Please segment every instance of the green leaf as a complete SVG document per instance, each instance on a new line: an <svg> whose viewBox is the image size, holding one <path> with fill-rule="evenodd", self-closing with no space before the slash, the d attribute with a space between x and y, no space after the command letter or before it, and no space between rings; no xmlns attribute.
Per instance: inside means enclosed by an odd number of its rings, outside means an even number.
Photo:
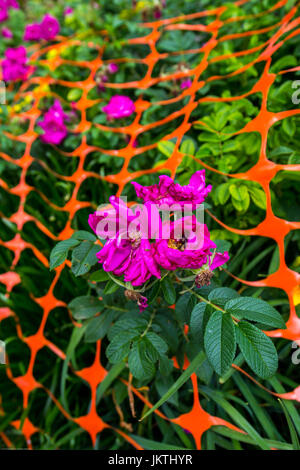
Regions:
<svg viewBox="0 0 300 470"><path fill-rule="evenodd" d="M71 238L75 238L77 240L82 241L87 240L95 242L97 239L97 237L93 234L87 231L82 230L74 232Z"/></svg>
<svg viewBox="0 0 300 470"><path fill-rule="evenodd" d="M142 333L146 328L148 324L148 323L145 319L141 318L125 318L127 319L122 319L116 322L109 331L108 334L108 338L111 342L113 340L115 336L125 331L134 331L136 335L137 334L142 334Z"/></svg>
<svg viewBox="0 0 300 470"><path fill-rule="evenodd" d="M239 297L239 294L234 290L230 288L226 287L219 287L221 288L217 288L210 292L208 296L208 300L219 306L223 307L226 303L228 301L235 298Z"/></svg>
<svg viewBox="0 0 300 470"><path fill-rule="evenodd" d="M217 373L220 375L224 374L230 367L233 361L236 349L236 342L234 326L233 322L230 316L219 311L215 311L210 318L207 324L204 337L205 350L209 361Z"/></svg>
<svg viewBox="0 0 300 470"><path fill-rule="evenodd" d="M133 376L140 380L147 380L151 378L155 373L155 367L153 361L149 359L147 352L148 347L148 343L142 339L141 340L134 342L131 350L128 357L128 365L131 372Z"/></svg>
<svg viewBox="0 0 300 470"><path fill-rule="evenodd" d="M161 286L163 293L165 301L170 305L173 305L176 301L176 293L174 285L168 277L167 277L161 282Z"/></svg>
<svg viewBox="0 0 300 470"><path fill-rule="evenodd" d="M115 292L119 289L120 286L113 281L114 280L109 280L106 284L105 288L103 293L106 295L111 294Z"/></svg>
<svg viewBox="0 0 300 470"><path fill-rule="evenodd" d="M157 442L137 435L131 434L130 436L139 444L146 450L186 450L186 448L176 446L162 442Z"/></svg>
<svg viewBox="0 0 300 470"><path fill-rule="evenodd" d="M293 446L293 450L300 450L300 445L298 435L294 424L292 419L284 402L280 399L279 398L279 402L284 412L288 425L290 433Z"/></svg>
<svg viewBox="0 0 300 470"><path fill-rule="evenodd" d="M246 212L249 206L250 202L250 198L249 194L248 189L247 187L242 185L240 186L234 185L230 185L229 189L232 196L232 201L233 205L238 211L242 212Z"/></svg>
<svg viewBox="0 0 300 470"><path fill-rule="evenodd" d="M175 145L173 142L169 141L160 141L157 146L159 151L169 158L172 154L174 150L175 146Z"/></svg>
<svg viewBox="0 0 300 470"><path fill-rule="evenodd" d="M86 274L90 269L93 265L97 264L98 260L95 253L99 252L99 247L90 241L84 241L78 246L73 250L72 257L72 271L76 277Z"/></svg>
<svg viewBox="0 0 300 470"><path fill-rule="evenodd" d="M263 210L266 210L266 195L264 191L258 188L252 187L250 187L248 188L252 199L255 205Z"/></svg>
<svg viewBox="0 0 300 470"><path fill-rule="evenodd" d="M158 355L163 355L167 352L168 348L168 346L164 340L154 332L148 332L145 337L151 344L154 349L156 350Z"/></svg>
<svg viewBox="0 0 300 470"><path fill-rule="evenodd" d="M107 280L110 279L108 273L103 270L98 270L91 274L89 278L90 281L98 282L102 282Z"/></svg>
<svg viewBox="0 0 300 470"><path fill-rule="evenodd" d="M190 323L189 328L190 326L189 332L193 338L198 339L203 335L203 318L206 307L206 303L204 302L200 302L202 303L197 304L192 311L190 321Z"/></svg>
<svg viewBox="0 0 300 470"><path fill-rule="evenodd" d="M79 241L71 238L72 239L65 240L60 242L55 246L51 252L50 257L50 270L54 269L60 265L67 259L68 253L71 248L73 248L79 244Z"/></svg>
<svg viewBox="0 0 300 470"><path fill-rule="evenodd" d="M226 400L222 396L218 391L212 390L205 386L201 386L201 388L206 395L210 398L216 402L219 406L223 408L228 415L232 418L238 427L243 429L254 441L260 447L265 450L270 450L270 446L267 440L261 437L255 429L245 418L239 411Z"/></svg>
<svg viewBox="0 0 300 470"><path fill-rule="evenodd" d="M70 309L73 316L76 320L86 319L91 317L98 313L102 310L104 306L102 302L95 297L91 296L81 296L74 299L68 304L68 308Z"/></svg>
<svg viewBox="0 0 300 470"><path fill-rule="evenodd" d="M228 200L230 196L229 185L226 183L219 185L215 190L215 195L217 199L217 201L221 204L225 204Z"/></svg>
<svg viewBox="0 0 300 470"><path fill-rule="evenodd" d="M181 152L188 155L194 155L195 151L195 145L193 141L194 140L188 139L186 140L184 140L180 147L180 152Z"/></svg>
<svg viewBox="0 0 300 470"><path fill-rule="evenodd" d="M102 338L106 335L109 328L117 313L111 310L107 310L91 320L88 324L86 329L85 336L85 342L95 342Z"/></svg>
<svg viewBox="0 0 300 470"><path fill-rule="evenodd" d="M232 244L230 241L223 239L215 239L214 242L217 246L217 252L223 253L226 251L230 251Z"/></svg>
<svg viewBox="0 0 300 470"><path fill-rule="evenodd" d="M161 355L159 361L159 369L162 375L165 377L171 374L171 373L173 369L173 361L165 355Z"/></svg>
<svg viewBox="0 0 300 470"><path fill-rule="evenodd" d="M63 365L61 375L60 390L62 403L65 409L69 411L66 398L65 392L65 388L68 369L69 363L76 348L82 338L83 334L85 333L86 325L83 325L79 328L73 329L71 336L70 341L67 348L66 355Z"/></svg>
<svg viewBox="0 0 300 470"><path fill-rule="evenodd" d="M286 325L281 316L276 309L266 302L260 299L249 297L240 297L238 298L229 300L225 305L225 310L233 316L239 319L244 319L261 323L261 324L275 328L285 329Z"/></svg>
<svg viewBox="0 0 300 470"><path fill-rule="evenodd" d="M264 379L271 377L275 374L278 366L278 361L277 352L272 342L263 332L253 325L244 321L240 321L236 326L237 341L244 357L250 368L260 377Z"/></svg>
<svg viewBox="0 0 300 470"><path fill-rule="evenodd" d="M80 98L82 94L82 90L78 88L73 88L68 92L67 96L67 100L71 102L74 101L78 101Z"/></svg>
<svg viewBox="0 0 300 470"><path fill-rule="evenodd" d="M170 388L156 404L149 410L145 414L141 419L141 421L147 417L163 404L177 391L202 364L206 358L204 351L200 351L199 353L193 360L188 367Z"/></svg>
<svg viewBox="0 0 300 470"><path fill-rule="evenodd" d="M111 363L119 363L128 356L130 349L131 344L134 338L139 337L138 332L130 331L124 331L115 336L107 348L106 353L107 357Z"/></svg>

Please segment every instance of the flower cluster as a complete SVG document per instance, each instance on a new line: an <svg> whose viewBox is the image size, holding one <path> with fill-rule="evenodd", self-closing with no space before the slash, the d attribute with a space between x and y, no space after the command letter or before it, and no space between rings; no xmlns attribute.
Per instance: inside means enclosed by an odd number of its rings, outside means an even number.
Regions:
<svg viewBox="0 0 300 470"><path fill-rule="evenodd" d="M43 39L48 41L54 39L57 34L59 33L60 29L60 24L56 18L48 14L46 14L41 22L42 23L35 23L27 25L25 30L24 39L26 41L38 41Z"/></svg>
<svg viewBox="0 0 300 470"><path fill-rule="evenodd" d="M10 8L19 9L19 5L17 1L15 0L0 0L0 22L2 22L6 21L9 17L9 10Z"/></svg>
<svg viewBox="0 0 300 470"><path fill-rule="evenodd" d="M122 95L114 95L110 100L108 104L101 109L107 116L108 120L115 119L120 119L129 116L135 112L135 105L133 101L129 97Z"/></svg>
<svg viewBox="0 0 300 470"><path fill-rule="evenodd" d="M105 84L108 80L108 75L110 75L115 74L118 70L119 69L118 65L114 63L110 63L110 64L102 66L100 71L97 72L95 78L99 90L102 91L106 88L104 88L104 82Z"/></svg>
<svg viewBox="0 0 300 470"><path fill-rule="evenodd" d="M8 48L5 52L5 58L2 63L2 67L3 77L4 81L14 81L20 79L24 79L29 71L29 67L27 64L28 59L27 59L25 47L21 46L16 48Z"/></svg>
<svg viewBox="0 0 300 470"><path fill-rule="evenodd" d="M147 282L152 277L161 279L162 271L191 270L195 278L195 284L199 287L209 283L215 269L228 261L229 257L228 252L216 253L217 246L210 238L210 234L206 225L199 222L194 214L174 219L166 225L159 217L154 221L153 214L158 214L162 204L168 204L171 208L175 203L181 210L186 203L194 210L197 204L201 204L211 189L211 186L205 186L205 173L204 170L195 173L191 178L189 185L183 186L175 182L168 176L161 176L158 184L151 186L142 186L133 182L138 197L143 198L147 229L147 238L141 228L143 217L141 211L137 214L120 199L116 197L110 197L111 208L89 215L89 225L100 238L104 238L103 233L108 240L97 256L105 271L109 272L118 277L122 276L125 283L130 283L134 287L147 288ZM137 300L141 311L147 306L145 298L138 296ZM197 239L196 233L201 233L201 237ZM177 234L181 233L184 228L184 236ZM149 229L152 237L148 237Z"/></svg>
<svg viewBox="0 0 300 470"><path fill-rule="evenodd" d="M41 136L41 140L46 143L50 144L59 145L67 135L68 131L64 121L69 119L68 115L64 112L59 100L55 100L53 105L45 114L43 120L38 125L44 130L44 134Z"/></svg>

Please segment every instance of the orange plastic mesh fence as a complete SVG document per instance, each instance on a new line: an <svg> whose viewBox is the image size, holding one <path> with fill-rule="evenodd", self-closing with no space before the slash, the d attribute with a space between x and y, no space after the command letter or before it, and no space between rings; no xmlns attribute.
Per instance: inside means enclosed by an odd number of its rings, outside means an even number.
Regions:
<svg viewBox="0 0 300 470"><path fill-rule="evenodd" d="M248 172L226 176L258 182L263 188L267 199L266 217L256 228L245 230L234 229L217 220L221 226L240 235L269 237L278 244L280 256L280 265L276 272L257 282L239 281L250 286L279 288L286 292L290 303L290 315L286 329L269 332L270 336L283 338L300 343L300 319L296 316L295 305L300 289L299 274L288 268L285 259L284 239L289 232L300 228L300 222L291 222L275 217L271 205L270 182L280 170L300 171L300 165L285 165L272 163L265 155L269 128L276 122L300 113L299 108L273 114L267 108L267 99L270 88L279 74L300 70L300 66L274 74L269 72L273 54L287 41L300 33L300 19L297 15L297 7L293 7L277 24L257 31L247 31L222 37L223 25L236 22L242 31L244 18L256 18L252 15L222 20L221 15L228 9L224 6L215 9L144 24L151 32L145 36L129 40L130 45L149 45L150 55L138 60L148 68L143 80L120 84L109 83L105 86L121 90L133 88L146 89L161 81L190 76L193 84L174 100L189 97L188 103L180 110L159 121L146 125L141 124L142 114L153 104L139 96L136 102L136 116L132 124L124 128L118 128L96 124L100 129L131 136L126 147L118 150L105 150L88 144L84 132L90 129L91 125L87 118L87 109L102 100L90 100L87 95L95 86L95 74L102 63L103 49L95 44L87 44L99 51L97 57L89 62L73 63L89 71L88 77L80 82L57 80L48 76L30 78L22 84L15 98L33 96L31 109L17 115L30 123L25 134L17 136L6 134L8 138L25 144L24 154L18 160L2 152L1 158L18 166L21 170L19 182L12 188L0 178L0 185L3 190L20 198L18 208L9 219L21 231L25 223L34 221L39 230L54 240L64 240L72 235L71 223L77 211L90 206L88 202L78 200L78 192L83 182L90 177L116 184L120 195L126 184L144 174L154 173L162 169L169 169L174 177L184 155L178 150L183 137L192 125L191 114L200 102L230 102L259 92L263 96L260 113L239 132L258 132L261 137L260 158ZM54 207L47 197L26 182L26 173L33 161L32 146L38 136L35 130L36 123L41 114L39 107L40 100L48 94L44 86L54 84L82 89L82 95L76 106L81 115L81 120L75 132L80 134L81 144L72 152L63 154L71 158L79 156L79 164L72 176L58 175L60 179L74 183L73 193L64 207L55 206L56 211L66 211L69 215L68 221L57 238L39 220L26 212L24 208L26 199L33 190L38 192L45 202ZM66 419L72 421L89 433L94 444L98 433L105 429L111 429L122 436L137 449L141 449L140 445L121 429L103 420L96 411L96 389L107 373L100 360L101 342L97 343L93 365L73 372L89 386L92 393L87 415L74 418L45 386L34 377L34 367L38 352L43 348L64 360L65 352L45 336L44 329L49 315L56 307L65 307L65 303L55 297L54 289L60 278L63 267L58 267L46 296L32 299L43 309L42 319L36 334L25 337L22 331L22 324L10 308L0 308L0 321L10 317L15 318L18 338L30 348L30 361L27 369L22 376L14 376L8 363L7 376L23 393L23 409L27 410L30 393L40 388L45 391ZM210 63L253 53L260 53L240 69L224 77L230 77L240 74L256 63L264 63L263 73L249 92L237 97L223 98L205 97L197 100L196 93L204 84L201 76ZM201 49L183 52L202 52L204 56L199 65L192 70L156 78L152 76L153 69L159 60L168 56L157 51L157 42L166 30L185 30L206 32L212 36ZM134 157L158 145L154 144L145 147L135 146L135 138L150 129L172 121L180 116L184 119L176 130L165 136L165 140L176 138L176 146L170 158L159 167L133 172L128 171L129 162ZM172 420L192 433L199 449L203 433L213 425L222 425L235 429L234 425L204 411L200 404L196 374L192 378L194 393L194 403L191 411ZM5 284L8 297L14 287L21 283L16 267L24 250L29 249L44 266L48 268L48 260L37 247L24 240L18 232L10 241L1 241L14 255L10 271L0 275L0 283ZM260 34L267 31L272 33L262 46L243 51L208 59L211 52L222 41ZM32 59L45 64L53 71L62 65L72 63L60 57L60 51L67 47L80 44L77 39L61 37L59 44L38 48L34 45ZM84 168L85 159L92 151L102 151L108 155L124 158L124 163L119 174L101 176ZM11 422L16 429L21 429L29 448L32 447L31 436L40 432L25 414L25 419ZM300 386L295 390L281 396L287 399L300 401ZM146 404L151 405L140 390L133 389L134 394ZM287 4L287 0L280 0L271 10L280 10ZM48 60L41 57L54 48L58 53ZM197 158L198 164L212 171L218 171ZM9 448L12 444L3 431L0 435ZM248 2L242 0L235 4L242 7ZM220 77L212 76L208 80L212 82ZM160 411L155 411L158 415L168 420ZM203 18L210 20L205 24L200 24ZM127 60L121 57L116 63ZM188 22L198 20L198 25ZM261 12L260 17L269 12ZM168 105L167 101L159 104Z"/></svg>

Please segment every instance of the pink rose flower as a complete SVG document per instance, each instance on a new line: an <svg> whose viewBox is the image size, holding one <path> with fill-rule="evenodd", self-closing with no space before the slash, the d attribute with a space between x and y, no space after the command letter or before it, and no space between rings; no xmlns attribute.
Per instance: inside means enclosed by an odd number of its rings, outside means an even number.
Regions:
<svg viewBox="0 0 300 470"><path fill-rule="evenodd" d="M115 239L108 240L100 252L96 255L100 263L102 263L105 271L111 272L117 276L124 275L124 282L130 282L134 286L139 286L143 284L152 277L152 274L158 278L161 277L159 269L157 264L153 257L151 246L149 240L140 240L138 246L135 239L120 239L116 237Z"/></svg>
<svg viewBox="0 0 300 470"><path fill-rule="evenodd" d="M73 13L74 11L74 9L72 7L68 6L64 9L64 16L67 16Z"/></svg>
<svg viewBox="0 0 300 470"><path fill-rule="evenodd" d="M13 37L13 33L12 32L9 28L5 27L3 27L1 33L4 38L11 39Z"/></svg>
<svg viewBox="0 0 300 470"><path fill-rule="evenodd" d="M193 208L198 204L202 204L212 187L211 185L205 186L205 170L198 171L191 177L188 185L184 186L174 182L169 176L163 175L159 177L159 184L148 186L143 186L135 182L132 183L136 191L137 196L147 202L152 202L158 205L167 204L171 205L176 203L182 206L188 203L192 204Z"/></svg>
<svg viewBox="0 0 300 470"><path fill-rule="evenodd" d="M192 80L190 79L185 79L187 80L183 80L180 85L181 90L182 89L186 89L191 87L192 85Z"/></svg>
<svg viewBox="0 0 300 470"><path fill-rule="evenodd" d="M42 38L46 40L50 40L54 39L57 34L59 33L60 29L60 25L57 19L54 17L48 14L46 14L40 24L41 30Z"/></svg>
<svg viewBox="0 0 300 470"><path fill-rule="evenodd" d="M5 59L2 63L2 67L3 77L4 81L12 81L20 79L24 79L29 70L29 66L27 66L26 50L24 46L20 46L16 48L8 48L5 52Z"/></svg>
<svg viewBox="0 0 300 470"><path fill-rule="evenodd" d="M44 131L44 133L41 137L42 141L49 144L59 145L67 135L68 131L66 127L64 121L69 117L64 112L60 103L59 100L56 100L52 107L45 113L43 121L38 124Z"/></svg>
<svg viewBox="0 0 300 470"><path fill-rule="evenodd" d="M3 22L7 20L8 18L8 9L4 6L0 4L0 22Z"/></svg>
<svg viewBox="0 0 300 470"><path fill-rule="evenodd" d="M24 38L25 41L39 41L41 38L42 40L42 33L41 28L39 24L28 24L25 29Z"/></svg>
<svg viewBox="0 0 300 470"><path fill-rule="evenodd" d="M113 207L106 210L89 215L89 224L97 235L104 238L104 234L108 240L97 256L99 262L103 264L103 269L117 276L124 276L124 282L131 282L133 286L138 286L143 284L152 276L159 278L161 277L159 268L153 256L153 249L148 239L141 239L141 233L133 228L131 224L138 215L134 214L121 199L111 196L110 201ZM107 231L100 224L104 220L108 227Z"/></svg>
<svg viewBox="0 0 300 470"><path fill-rule="evenodd" d="M167 270L174 271L178 269L198 269L207 266L212 270L228 261L229 257L228 253L212 253L216 248L216 244L210 239L210 235L206 225L202 225L197 221L195 216L189 216L171 223L170 238L157 240L153 245L154 253L154 257L157 263L163 268ZM176 234L181 225L183 238L176 238Z"/></svg>
<svg viewBox="0 0 300 470"><path fill-rule="evenodd" d="M109 64L107 68L109 73L112 74L116 73L117 72L119 68L117 64L114 63L110 63L112 64Z"/></svg>
<svg viewBox="0 0 300 470"><path fill-rule="evenodd" d="M118 119L129 116L135 112L135 105L133 101L129 97L121 95L114 95L110 100L108 104L102 108L102 111L106 113L108 119Z"/></svg>
<svg viewBox="0 0 300 470"><path fill-rule="evenodd" d="M9 9L10 8L18 9L20 8L18 2L15 0L1 0L0 4Z"/></svg>

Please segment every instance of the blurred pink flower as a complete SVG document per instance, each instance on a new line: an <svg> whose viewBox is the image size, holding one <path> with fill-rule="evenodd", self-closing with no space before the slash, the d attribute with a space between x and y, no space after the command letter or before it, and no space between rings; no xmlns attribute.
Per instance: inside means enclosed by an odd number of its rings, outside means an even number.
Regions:
<svg viewBox="0 0 300 470"><path fill-rule="evenodd" d="M109 73L112 74L116 73L117 72L119 68L117 64L113 63L110 63L107 68Z"/></svg>
<svg viewBox="0 0 300 470"><path fill-rule="evenodd" d="M40 24L41 30L42 38L46 40L52 40L59 33L60 29L60 25L57 19L54 17L48 14L46 14Z"/></svg>
<svg viewBox="0 0 300 470"><path fill-rule="evenodd" d="M10 8L18 9L20 8L18 2L15 0L1 0L0 3L0 4L9 9Z"/></svg>
<svg viewBox="0 0 300 470"><path fill-rule="evenodd" d="M3 76L4 81L12 81L20 79L24 79L29 70L29 66L27 65L27 61L26 50L24 46L20 46L16 48L8 48L5 52L5 58L2 62L2 66Z"/></svg>
<svg viewBox="0 0 300 470"><path fill-rule="evenodd" d="M5 27L3 27L1 33L4 38L11 39L13 37L13 33L12 32L9 28Z"/></svg>
<svg viewBox="0 0 300 470"><path fill-rule="evenodd" d="M5 5L0 4L0 22L3 22L7 20L8 18L8 11L7 7L3 6Z"/></svg>
<svg viewBox="0 0 300 470"><path fill-rule="evenodd" d="M24 38L25 41L38 41L42 39L46 40L50 40L54 39L57 34L58 34L60 30L60 26L58 20L54 17L48 14L46 14L40 24L38 23L28 24L25 29Z"/></svg>
<svg viewBox="0 0 300 470"><path fill-rule="evenodd" d="M64 15L66 16L71 14L75 11L74 10L72 7L68 6L64 9Z"/></svg>
<svg viewBox="0 0 300 470"><path fill-rule="evenodd" d="M33 23L35 24L30 24L26 25L24 36L24 40L27 41L40 41L38 40L42 39L42 33L40 25Z"/></svg>
<svg viewBox="0 0 300 470"><path fill-rule="evenodd" d="M102 108L102 111L106 113L108 119L118 119L129 116L135 112L135 105L133 101L129 97L121 95L116 95L111 98L109 102L106 106Z"/></svg>
<svg viewBox="0 0 300 470"><path fill-rule="evenodd" d="M64 120L68 119L68 116L64 112L59 100L55 100L53 106L45 113L43 121L38 124L44 131L44 135L41 135L41 140L46 143L50 144L59 145L62 141L67 135L68 131L65 125Z"/></svg>
<svg viewBox="0 0 300 470"><path fill-rule="evenodd" d="M190 79L185 79L187 80L182 81L180 85L180 88L183 89L190 88L192 85L192 80Z"/></svg>

